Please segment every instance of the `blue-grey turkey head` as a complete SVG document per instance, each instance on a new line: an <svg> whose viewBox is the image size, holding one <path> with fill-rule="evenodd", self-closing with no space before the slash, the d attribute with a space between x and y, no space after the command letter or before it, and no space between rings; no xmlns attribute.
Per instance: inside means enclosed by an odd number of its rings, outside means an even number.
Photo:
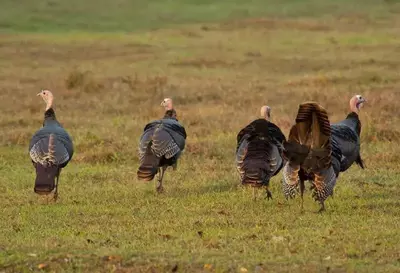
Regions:
<svg viewBox="0 0 400 273"><path fill-rule="evenodd" d="M261 118L255 120L242 129L237 136L236 159L236 165L242 185L249 185L253 187L253 198L255 198L255 188L266 187L267 199L272 198L272 195L269 189L269 182L272 177L278 174L283 166L284 162L282 155L283 151L283 143L286 139L279 127L270 121L270 114L271 110L269 106L263 106L261 109Z"/></svg>
<svg viewBox="0 0 400 273"><path fill-rule="evenodd" d="M362 107L366 101L366 99L360 95L354 95L350 100L350 112L345 119L337 123L331 125L332 131L332 141L337 144L341 152L340 167L340 172L346 171L354 162L358 164L361 168L364 168L364 164L360 154L360 144L361 122L359 118L359 112Z"/></svg>
<svg viewBox="0 0 400 273"><path fill-rule="evenodd" d="M284 143L284 155L287 160L283 169L283 178L282 182L283 192L286 198L293 198L300 187L301 201L301 205L303 208L303 196L305 187L304 183L308 180L312 182L313 193L314 199L320 203L320 211L325 210L324 202L333 192L339 170L339 164L341 156L340 151L331 138L331 127L326 110L318 104L314 102L307 102L300 105L295 122L290 131L288 141Z"/></svg>
<svg viewBox="0 0 400 273"><path fill-rule="evenodd" d="M178 160L185 147L186 133L184 126L179 123L175 109L173 107L172 99L166 97L161 104L165 110L164 116L162 119L153 121L147 124L144 129L143 133L140 138L138 155L139 157L140 165L137 172L138 179L148 181L152 181L158 172L158 177L156 187L157 192L163 192L163 186L162 184L165 171L171 165L175 171L177 167Z"/></svg>
<svg viewBox="0 0 400 273"><path fill-rule="evenodd" d="M36 170L36 177L34 187L34 192L41 195L47 195L53 192L55 201L58 196L58 186L61 169L67 166L73 155L73 143L70 136L57 120L53 107L54 95L48 90L42 90L38 95L46 102L46 109L44 115L44 119L42 128L35 132L30 142L29 149L30 158Z"/></svg>

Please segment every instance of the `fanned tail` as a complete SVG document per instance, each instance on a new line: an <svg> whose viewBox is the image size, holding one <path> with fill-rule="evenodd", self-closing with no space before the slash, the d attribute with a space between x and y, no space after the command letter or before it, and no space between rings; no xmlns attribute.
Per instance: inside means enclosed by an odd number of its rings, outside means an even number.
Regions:
<svg viewBox="0 0 400 273"><path fill-rule="evenodd" d="M331 156L332 152L331 141L331 131L330 124L326 110L316 103L308 102L300 105L296 119L296 124L291 128L288 141L284 145L285 150L284 154L288 161L285 166L283 174L283 189L286 197L293 197L295 190L300 182L299 174L301 168L313 182L315 191L314 195L316 200L320 201L323 208L323 202L328 196L332 194L334 185L336 180L336 176L332 167Z"/></svg>
<svg viewBox="0 0 400 273"><path fill-rule="evenodd" d="M298 114L296 118L296 124L291 128L288 141L284 143L284 156L293 164L301 165L309 170L322 168L330 165L331 145L330 137L331 133L330 125L327 113L325 109L315 103L302 103L299 108Z"/></svg>

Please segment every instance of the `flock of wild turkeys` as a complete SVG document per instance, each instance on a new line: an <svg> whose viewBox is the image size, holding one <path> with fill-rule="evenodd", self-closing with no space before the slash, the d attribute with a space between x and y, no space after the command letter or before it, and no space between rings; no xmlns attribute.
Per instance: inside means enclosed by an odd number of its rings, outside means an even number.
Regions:
<svg viewBox="0 0 400 273"><path fill-rule="evenodd" d="M314 102L307 102L300 105L296 119L287 139L278 126L269 121L271 110L269 106L262 106L261 111L262 118L255 120L241 130L237 136L236 159L236 165L241 179L241 183L256 188L265 187L268 199L273 197L268 188L271 177L276 176L283 167L283 178L282 182L283 192L286 198L292 198L300 191L303 206L304 181L311 181L314 199L320 203L321 207L320 211L324 210L324 202L328 196L332 195L335 184L340 172L344 172L355 162L363 168L363 162L360 156L360 137L361 125L358 115L360 109L366 101L362 96L357 95L350 99L350 112L344 120L335 124L330 124L326 110ZM73 144L70 136L57 120L53 108L53 94L47 90L43 90L37 95L42 97L46 104L43 127L35 133L30 142L29 149L30 156L36 171L36 177L34 191L39 194L46 195L52 193L57 200L59 176L62 168L66 166L73 156ZM163 118L147 124L140 139L139 150L140 165L137 172L138 179L152 181L158 172L157 192L163 192L162 180L166 169L171 165L175 171L180 156L185 147L186 135L185 128L178 122L177 115L170 98L165 98L161 104L166 110Z"/></svg>

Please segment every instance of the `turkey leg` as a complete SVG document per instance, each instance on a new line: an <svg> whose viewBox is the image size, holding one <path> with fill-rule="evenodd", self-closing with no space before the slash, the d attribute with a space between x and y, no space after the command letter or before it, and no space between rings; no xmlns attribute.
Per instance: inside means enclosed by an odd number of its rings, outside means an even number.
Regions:
<svg viewBox="0 0 400 273"><path fill-rule="evenodd" d="M53 198L54 201L57 201L58 197L58 190L59 178L61 170L59 169L58 173L56 177L56 181L54 193Z"/></svg>
<svg viewBox="0 0 400 273"><path fill-rule="evenodd" d="M159 168L159 175L157 181L156 191L159 193L162 193L164 190L163 185L162 187L162 182L163 178L166 168L166 166L161 166L163 167Z"/></svg>
<svg viewBox="0 0 400 273"><path fill-rule="evenodd" d="M326 199L324 191L325 188L326 190L326 185L324 180L325 178L324 176L319 173L315 173L315 175L313 183L315 187L314 188L313 196L316 201L320 201L319 202L321 206L318 212L320 213L324 211L325 211L324 200Z"/></svg>
<svg viewBox="0 0 400 273"><path fill-rule="evenodd" d="M304 201L303 197L305 188L305 184L303 180L300 180L299 187L300 187L301 201L301 208L302 212L304 209L304 205L303 207Z"/></svg>

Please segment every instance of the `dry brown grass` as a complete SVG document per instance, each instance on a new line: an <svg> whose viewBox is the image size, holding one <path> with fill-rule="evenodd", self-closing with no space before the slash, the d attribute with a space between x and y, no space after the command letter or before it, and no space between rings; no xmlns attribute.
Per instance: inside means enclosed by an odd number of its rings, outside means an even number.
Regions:
<svg viewBox="0 0 400 273"><path fill-rule="evenodd" d="M50 88L56 95L56 107L59 118L76 139L78 161L97 162L115 160L115 154L122 154L122 158L130 158L145 122L163 115L157 104L164 96L174 97L179 115L188 128L190 145L196 146L196 142L215 134L234 133L256 116L260 105L267 103L272 106L274 121L285 130L289 128L299 103L306 100L316 100L329 110L332 122L342 119L348 110L348 98L357 93L361 93L369 100L361 115L365 128L363 135L364 141L388 141L397 142L399 133L396 96L399 83L396 69L400 64L395 61L399 55L396 42L391 43L375 41L373 47L369 44L353 46L346 41L347 35L361 36L368 40L383 33L379 28L364 33L336 32L349 25L341 19L337 25L330 25L331 31L314 33L315 28L303 28L319 21L284 21L264 19L235 22L234 26L246 26L227 29L211 29L204 31L196 27L175 30L153 31L143 36L139 34L100 38L71 44L63 40L58 42L45 36L36 36L22 42L17 36L4 36L0 54L8 57L8 62L14 64L0 74L2 110L1 124L4 132L0 140L2 144L25 144L42 119L43 104L33 94L42 88ZM99 143L93 143L84 136L92 134L99 138ZM268 24L269 32L260 29L260 25ZM298 33L292 37L294 24ZM336 43L323 42L333 38Z"/></svg>

